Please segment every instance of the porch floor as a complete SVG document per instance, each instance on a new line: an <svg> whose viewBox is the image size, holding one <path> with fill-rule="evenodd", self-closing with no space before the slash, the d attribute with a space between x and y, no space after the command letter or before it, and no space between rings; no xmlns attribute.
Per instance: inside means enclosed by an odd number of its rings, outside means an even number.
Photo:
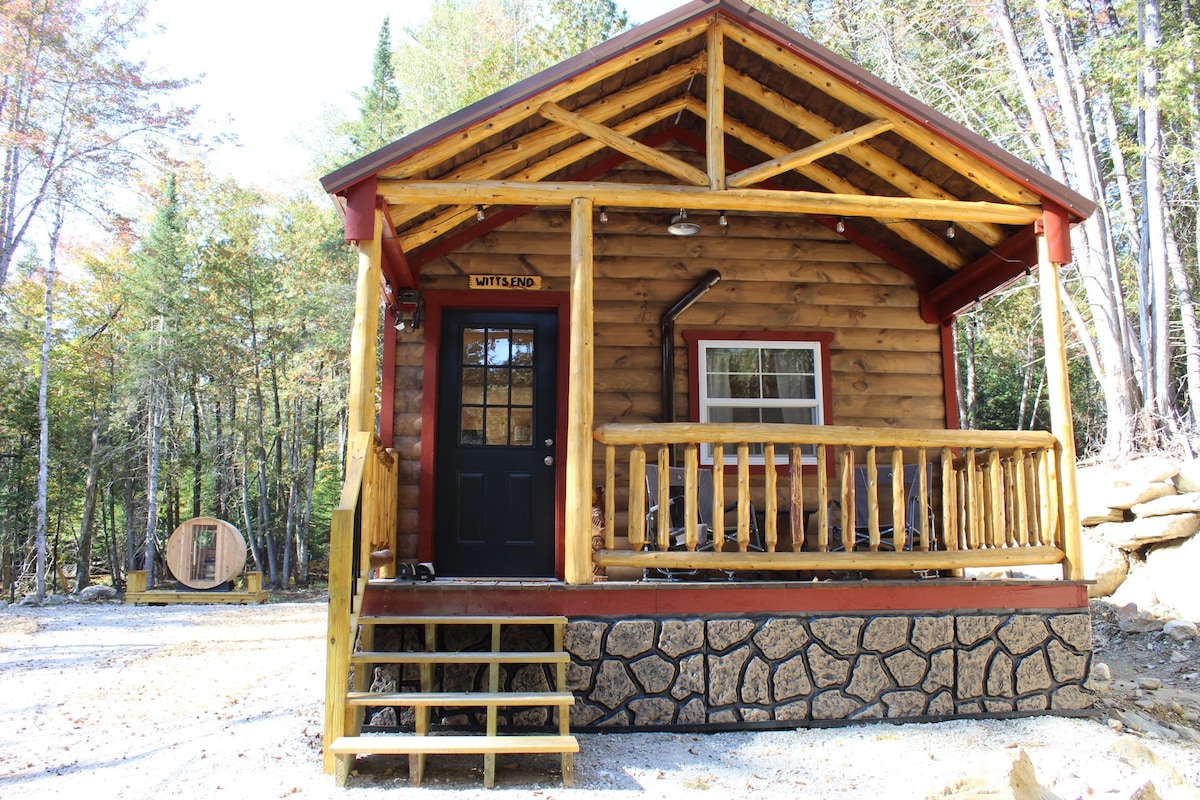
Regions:
<svg viewBox="0 0 1200 800"><path fill-rule="evenodd" d="M940 578L925 580L756 581L739 582L607 581L586 585L572 585L549 579L531 580L440 578L432 582L372 580L364 597L362 614L479 615L649 616L658 615L686 616L749 613L812 613L977 610L1087 609L1088 603L1086 582L1058 581Z"/></svg>

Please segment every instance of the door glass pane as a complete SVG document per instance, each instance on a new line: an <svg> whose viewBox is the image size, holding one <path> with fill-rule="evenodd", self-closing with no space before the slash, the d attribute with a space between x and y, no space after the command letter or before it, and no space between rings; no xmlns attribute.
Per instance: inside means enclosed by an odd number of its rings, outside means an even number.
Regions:
<svg viewBox="0 0 1200 800"><path fill-rule="evenodd" d="M484 346L486 338L486 333L485 329L468 328L463 331L463 348L462 361L463 365L484 365Z"/></svg>
<svg viewBox="0 0 1200 800"><path fill-rule="evenodd" d="M487 339L487 365L492 366L507 366L510 360L510 331L489 329Z"/></svg>
<svg viewBox="0 0 1200 800"><path fill-rule="evenodd" d="M509 441L509 414L507 408L487 408L486 445L507 445Z"/></svg>
<svg viewBox="0 0 1200 800"><path fill-rule="evenodd" d="M515 366L532 366L534 349L533 330L512 330L512 338L511 363Z"/></svg>
<svg viewBox="0 0 1200 800"><path fill-rule="evenodd" d="M479 407L463 407L461 413L460 444L475 445L484 443L483 430L483 409Z"/></svg>
<svg viewBox="0 0 1200 800"><path fill-rule="evenodd" d="M512 369L512 386L511 405L516 406L533 406L533 369Z"/></svg>
<svg viewBox="0 0 1200 800"><path fill-rule="evenodd" d="M492 368L487 369L487 406L507 406L509 402L509 371L505 368Z"/></svg>
<svg viewBox="0 0 1200 800"><path fill-rule="evenodd" d="M512 429L511 434L511 444L517 446L529 446L533 445L532 432L532 408L515 408L511 410L510 416Z"/></svg>
<svg viewBox="0 0 1200 800"><path fill-rule="evenodd" d="M462 370L462 383L461 402L465 404L482 405L484 401L484 368L467 367Z"/></svg>

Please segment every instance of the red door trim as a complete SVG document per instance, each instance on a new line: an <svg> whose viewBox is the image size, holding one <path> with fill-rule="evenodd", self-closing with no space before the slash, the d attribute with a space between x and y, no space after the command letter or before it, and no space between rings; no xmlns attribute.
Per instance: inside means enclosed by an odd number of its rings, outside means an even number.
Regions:
<svg viewBox="0 0 1200 800"><path fill-rule="evenodd" d="M418 558L424 561L433 561L434 535L438 367L441 344L441 321L443 309L534 311L555 310L558 319L557 392L557 420L555 439L555 464L565 465L566 449L567 384L569 360L569 294L562 292L544 292L445 290L422 291L425 308L425 330L422 390L422 413L418 539ZM565 552L562 532L565 526L565 469L559 468L555 477L555 572L560 580L564 574Z"/></svg>

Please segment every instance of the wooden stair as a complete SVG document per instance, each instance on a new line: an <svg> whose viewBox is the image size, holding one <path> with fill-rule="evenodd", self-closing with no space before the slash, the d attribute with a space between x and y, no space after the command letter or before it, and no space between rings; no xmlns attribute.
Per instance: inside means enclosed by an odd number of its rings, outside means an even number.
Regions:
<svg viewBox="0 0 1200 800"><path fill-rule="evenodd" d="M569 710L576 700L565 690L568 655L563 649L563 633L567 618L559 616L458 616L452 617L363 615L358 618L360 651L352 653L349 662L355 666L354 690L345 695L345 706L355 714L344 735L330 743L327 750L336 756L336 784L343 787L359 754L409 755L409 784L418 787L423 779L426 755L453 754L479 754L484 756L484 786L494 789L496 754L561 754L564 786L574 785L574 753L579 751L577 739L569 733ZM498 709L513 707L548 707L556 709L558 735L536 735L500 732L498 722ZM536 692L506 692L500 690L500 666L515 664L554 664L556 691ZM457 691L449 692L432 691L435 665L487 664L488 692ZM483 708L486 714L485 734L446 735L430 732L430 708ZM364 692L374 664L409 664L418 666L421 691ZM454 625L489 626L492 632L489 651L434 651L439 627ZM360 735L363 711L368 707L413 708L414 733ZM553 650L544 651L502 651L501 630L508 626L553 625ZM400 625L424 627L425 652L386 652L373 650L376 627Z"/></svg>

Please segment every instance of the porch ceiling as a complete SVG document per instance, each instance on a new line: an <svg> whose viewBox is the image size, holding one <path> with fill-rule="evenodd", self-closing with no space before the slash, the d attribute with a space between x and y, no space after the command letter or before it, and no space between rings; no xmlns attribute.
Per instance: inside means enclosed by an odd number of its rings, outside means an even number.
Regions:
<svg viewBox="0 0 1200 800"><path fill-rule="evenodd" d="M912 275L936 317L945 318L1024 271L1007 265L1030 252L1032 220L1050 205L1077 221L1091 214L1094 204L1007 153L738 0L697 0L412 134L321 179L326 190L344 199L355 187L374 178L395 235L389 279L399 289L418 281L420 265L510 219L516 207L558 203L544 185L583 181L599 206L653 209L680 207L814 215L832 228L843 218L844 235ZM632 159L656 170L655 185L623 183L619 164ZM504 205L506 210L488 208L485 222L476 220L476 206ZM430 183L442 184L445 194L430 190Z"/></svg>

